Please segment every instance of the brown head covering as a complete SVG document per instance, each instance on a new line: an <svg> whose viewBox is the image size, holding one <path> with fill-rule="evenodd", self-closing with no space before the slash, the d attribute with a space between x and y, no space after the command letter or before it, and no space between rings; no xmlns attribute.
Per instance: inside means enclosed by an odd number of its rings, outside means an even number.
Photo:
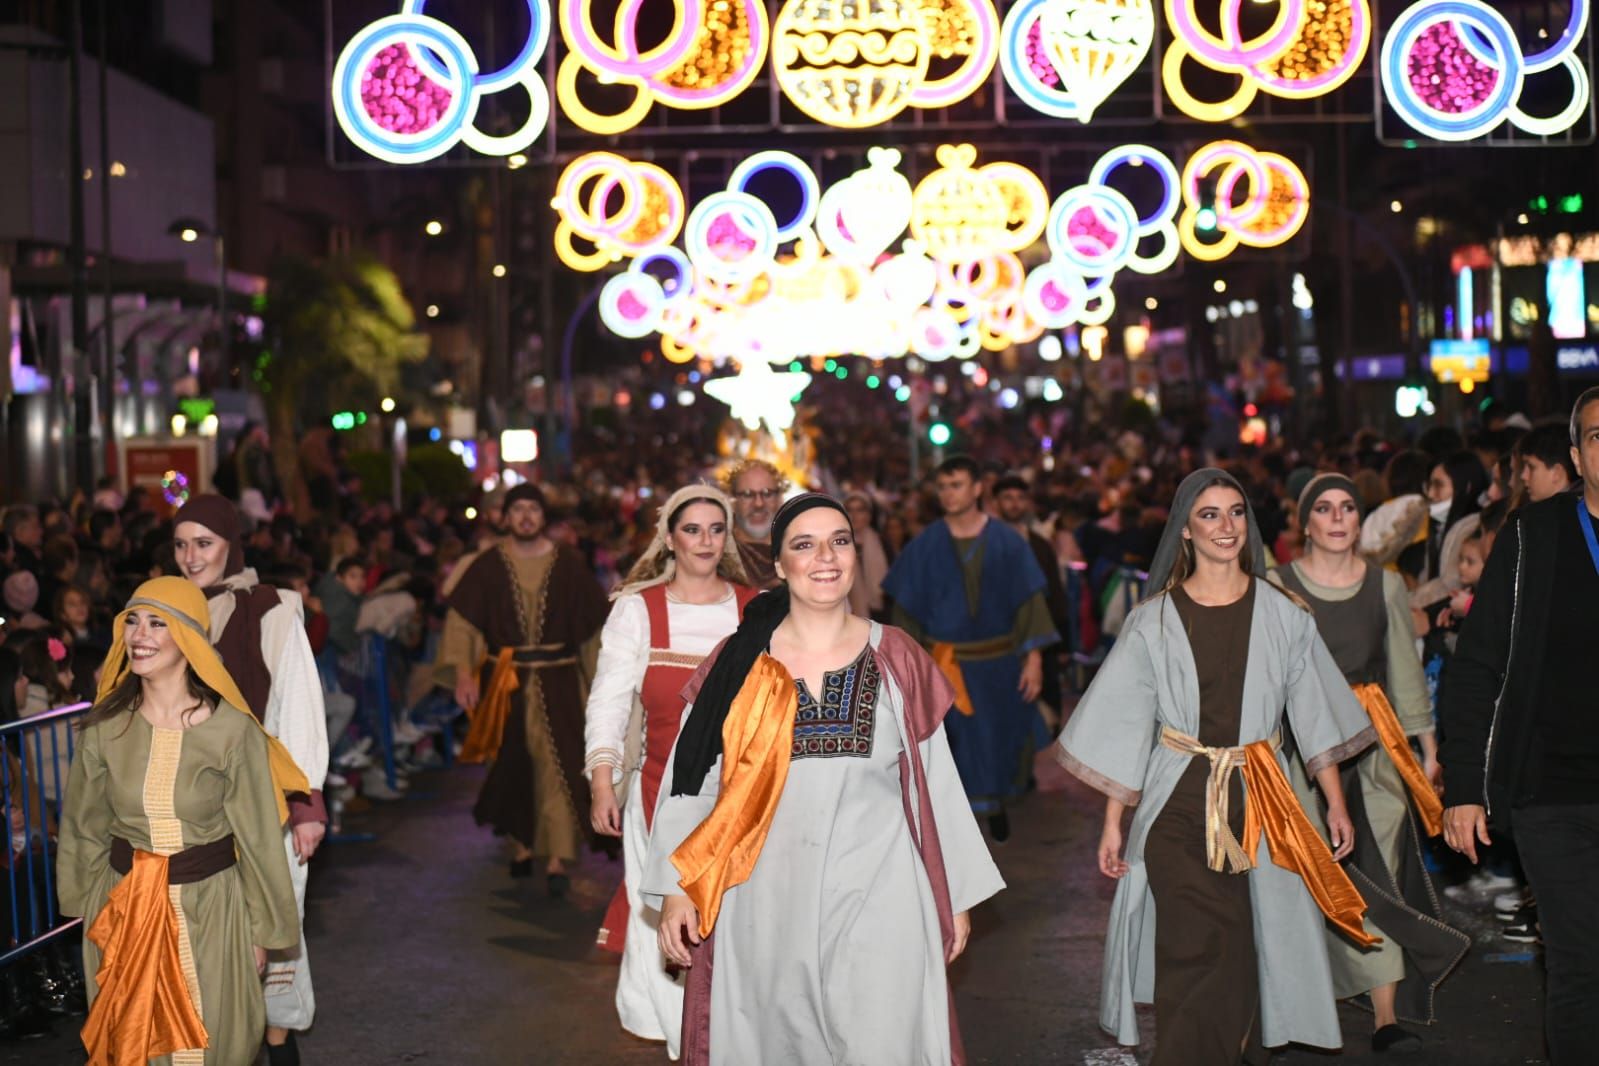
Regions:
<svg viewBox="0 0 1599 1066"><path fill-rule="evenodd" d="M174 519L174 528L185 522L193 522L202 525L230 544L229 556L224 571L225 578L243 571L244 565L242 530L238 510L232 502L217 494L200 494L193 497L178 510Z"/></svg>
<svg viewBox="0 0 1599 1066"><path fill-rule="evenodd" d="M215 638L214 643L228 671L236 681L251 711L263 721L269 701L272 679L262 648L262 617L281 602L274 588L249 581L231 586L219 582L204 589L207 600L226 593L234 596L234 608L222 633ZM225 578L240 574L244 568L242 529L238 511L230 501L213 493L194 496L176 513L174 527L184 522L193 522L203 526L229 542L229 556L224 572Z"/></svg>

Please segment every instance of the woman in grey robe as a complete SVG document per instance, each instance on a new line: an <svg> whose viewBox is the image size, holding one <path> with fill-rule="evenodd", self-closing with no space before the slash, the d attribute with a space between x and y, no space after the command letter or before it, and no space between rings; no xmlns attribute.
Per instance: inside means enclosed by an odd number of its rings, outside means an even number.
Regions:
<svg viewBox="0 0 1599 1066"><path fill-rule="evenodd" d="M1123 1045L1139 1043L1135 1003L1156 1003L1155 1064L1207 1065L1263 1060L1263 1048L1294 1042L1337 1049L1341 1044L1319 904L1302 876L1285 866L1272 837L1239 840L1239 767L1257 741L1269 744L1265 761L1293 810L1277 809L1280 821L1296 814L1305 836L1315 836L1288 788L1280 745L1284 714L1328 805L1327 822L1336 851L1346 853L1353 839L1338 777L1338 763L1371 745L1375 735L1303 606L1266 582L1262 539L1241 486L1221 470L1206 468L1187 477L1179 489L1146 586L1159 591L1132 611L1111 652L1059 738L1059 757L1068 770L1108 796L1099 867L1118 882L1107 935L1100 1022ZM1345 878L1334 893L1358 923L1359 900ZM1128 805L1136 807L1122 855L1121 814ZM1268 796L1248 796L1251 817L1261 814ZM1323 844L1318 871L1332 866ZM1192 845L1175 847L1174 830Z"/></svg>
<svg viewBox="0 0 1599 1066"><path fill-rule="evenodd" d="M848 516L836 501L814 493L787 502L773 522L774 558L784 584L751 602L738 631L705 664L684 693L691 704L663 781L642 886L644 900L661 908L661 950L689 970L684 1009L683 1055L685 1064L828 1063L880 1066L943 1066L964 1061L944 967L965 947L968 910L1003 887L968 806L941 724L954 694L927 654L899 630L850 616L847 595L857 564ZM717 890L705 896L689 853L749 856L752 865L717 881ZM764 760L730 749L731 774L724 774L723 745L776 724L775 738ZM755 681L776 679L764 721L741 718ZM761 796L774 803L765 819L752 827L745 817ZM775 783L776 796L748 789L752 777Z"/></svg>

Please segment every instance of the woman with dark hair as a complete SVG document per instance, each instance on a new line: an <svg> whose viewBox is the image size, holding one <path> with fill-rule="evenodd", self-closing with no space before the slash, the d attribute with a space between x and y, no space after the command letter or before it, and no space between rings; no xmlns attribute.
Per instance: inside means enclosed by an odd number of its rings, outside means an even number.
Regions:
<svg viewBox="0 0 1599 1066"><path fill-rule="evenodd" d="M1098 859L1101 873L1118 880L1105 953L1100 1024L1123 1044L1139 1043L1135 1003L1155 1003L1155 1066L1263 1062L1266 1048L1292 1041L1331 1049L1342 1046L1323 931L1323 914L1358 943L1372 943L1360 926L1364 904L1337 862L1354 844L1337 764L1373 743L1374 733L1302 604L1265 581L1263 541L1241 484L1222 471L1206 467L1181 482L1146 585L1156 591L1130 613L1109 655L1061 735L1059 757L1069 771L1108 796ZM1285 713L1308 769L1323 791L1331 853L1293 794L1282 749ZM1122 812L1137 805L1123 853Z"/></svg>
<svg viewBox="0 0 1599 1066"><path fill-rule="evenodd" d="M689 1065L830 1061L891 1066L947 1066L964 1060L945 969L963 950L970 932L967 910L1003 887L971 813L945 737L942 721L957 697L934 662L906 632L851 615L846 595L859 564L849 517L839 500L812 492L787 501L774 516L770 544L780 584L751 602L738 629L698 671L683 695L691 705L662 783L643 887L645 900L661 907L659 943L667 959L687 968L682 1055Z"/></svg>
<svg viewBox="0 0 1599 1066"><path fill-rule="evenodd" d="M207 638L208 609L203 593L180 578L158 578L142 584L116 621L95 707L82 719L60 826L57 878L61 912L85 919L84 964L91 1006L81 1037L93 1066L151 1061L174 1066L230 1066L255 1060L265 1022L260 983L266 949L293 946L299 935L295 898L281 841L286 791L304 791L306 783L287 754L242 707L245 701Z"/></svg>
<svg viewBox="0 0 1599 1066"><path fill-rule="evenodd" d="M1489 486L1488 474L1476 454L1462 449L1453 453L1432 467L1426 485L1426 492L1429 508L1425 568L1421 578L1423 582L1442 576L1446 536L1463 519L1478 512L1481 507L1481 497Z"/></svg>
<svg viewBox="0 0 1599 1066"><path fill-rule="evenodd" d="M885 596L882 585L891 564L877 528L878 512L876 503L867 492L855 491L848 494L842 499L856 533L860 566L849 593L851 612L862 618L881 618L885 616Z"/></svg>
<svg viewBox="0 0 1599 1066"><path fill-rule="evenodd" d="M327 815L321 792L329 761L323 688L306 631L303 604L298 594L261 583L254 568L246 568L239 512L231 502L213 494L192 497L175 515L172 546L181 572L209 601L209 634L225 666L265 730L284 744L310 786L291 798L289 824L283 842L302 913L309 862L324 837ZM309 1028L315 1016L315 1000L304 940L289 953L273 957L266 986L267 1042L271 1066L295 1066L298 1061L294 1032Z"/></svg>
<svg viewBox="0 0 1599 1066"><path fill-rule="evenodd" d="M732 504L720 489L702 484L679 489L659 507L655 535L612 597L613 607L603 629L594 682L589 694L585 717L585 770L591 784L591 823L596 833L623 837L625 874L598 933L600 947L623 954L615 1002L623 1029L640 1038L665 1041L671 1058L678 1057L682 1010L682 984L668 972L657 941L658 911L645 906L639 892L660 783L681 721L683 687L706 656L737 627L744 607L757 592L749 586L732 532Z"/></svg>

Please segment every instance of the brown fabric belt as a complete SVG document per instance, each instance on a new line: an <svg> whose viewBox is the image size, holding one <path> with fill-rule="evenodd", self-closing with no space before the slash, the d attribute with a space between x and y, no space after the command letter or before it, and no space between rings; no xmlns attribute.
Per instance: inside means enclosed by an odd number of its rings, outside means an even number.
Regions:
<svg viewBox="0 0 1599 1066"><path fill-rule="evenodd" d="M543 645L541 646L515 647L511 651L512 662L519 666L546 667L560 665L568 665L577 661L577 656L566 645ZM499 655L498 651L490 653L488 658L492 659Z"/></svg>
<svg viewBox="0 0 1599 1066"><path fill-rule="evenodd" d="M168 856L167 882L170 886L200 882L234 865L237 859L234 835L230 834L216 841L188 848ZM121 837L112 837L109 865L119 874L126 875L132 870L135 849L131 843Z"/></svg>
<svg viewBox="0 0 1599 1066"><path fill-rule="evenodd" d="M1015 647L1012 636L1004 635L979 641L959 642L934 641L925 645L929 651L939 647L948 648L955 659L966 661L991 659L1014 653Z"/></svg>

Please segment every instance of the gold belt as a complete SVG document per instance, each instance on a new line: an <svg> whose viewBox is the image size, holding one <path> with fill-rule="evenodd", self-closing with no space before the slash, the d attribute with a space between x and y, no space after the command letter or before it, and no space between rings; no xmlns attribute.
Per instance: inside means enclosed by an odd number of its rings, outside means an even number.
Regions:
<svg viewBox="0 0 1599 1066"><path fill-rule="evenodd" d="M1245 872L1255 865L1233 833L1229 822L1230 784L1235 773L1244 766L1246 759L1246 746L1222 747L1205 746L1196 738L1165 725L1161 726L1160 743L1170 750L1192 757L1203 756L1210 762L1210 771L1206 783L1205 825L1207 865L1212 871L1239 873ZM1281 734L1278 730L1268 740L1274 752L1281 749Z"/></svg>

